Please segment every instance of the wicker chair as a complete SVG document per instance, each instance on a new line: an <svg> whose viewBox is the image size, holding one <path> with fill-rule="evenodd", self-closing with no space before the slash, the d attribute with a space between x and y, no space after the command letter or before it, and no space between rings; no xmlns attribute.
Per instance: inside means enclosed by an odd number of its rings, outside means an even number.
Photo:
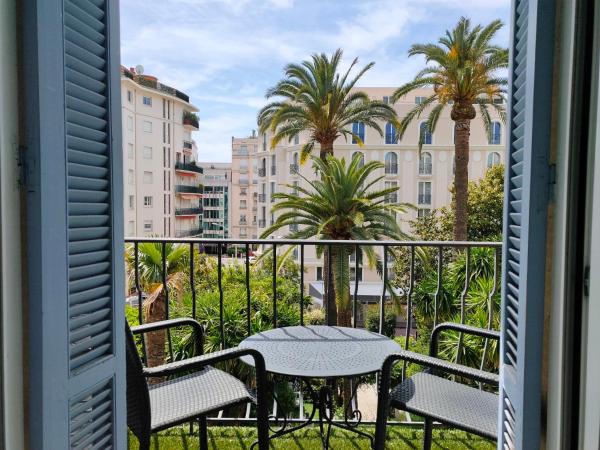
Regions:
<svg viewBox="0 0 600 450"><path fill-rule="evenodd" d="M177 327L187 326L193 328L196 348L201 352L203 340L203 330L201 325L194 320L185 318L155 322L131 328L126 324L127 407L127 425L140 442L140 450L150 450L150 434L176 425L198 420L200 424L200 449L208 449L206 416L229 406L255 401L257 408L258 448L264 450L269 449L266 372L264 360L260 353L250 349L233 348L149 368L143 366L135 344L134 335ZM244 383L223 371L213 368L209 364L235 359L248 354L254 358L256 371L256 399ZM168 378L156 384L149 385L147 381L151 377ZM177 378L172 375L183 375Z"/></svg>
<svg viewBox="0 0 600 450"><path fill-rule="evenodd" d="M443 330L454 330L464 333L499 341L500 336L499 332L453 323L444 323L435 327L432 333L430 344L430 356L423 355L408 351L390 355L383 364L380 380L376 430L374 450L384 450L387 420L390 407L417 414L425 418L423 449L429 450L431 446L433 421L437 421L486 438L497 440L498 409L499 395L435 375L438 371L497 387L500 379L496 374L437 359L438 337ZM406 379L390 391L391 370L397 361L414 363L427 367L426 371L418 373Z"/></svg>

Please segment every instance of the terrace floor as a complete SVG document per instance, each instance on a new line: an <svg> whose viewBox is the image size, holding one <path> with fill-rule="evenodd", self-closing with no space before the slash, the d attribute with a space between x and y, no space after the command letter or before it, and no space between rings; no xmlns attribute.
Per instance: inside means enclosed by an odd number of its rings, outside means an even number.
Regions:
<svg viewBox="0 0 600 450"><path fill-rule="evenodd" d="M223 427L209 426L209 448L216 450L248 450L256 438L256 430L252 427ZM497 447L492 442L464 432L441 428L434 430L432 450L459 450L492 450ZM198 435L189 435L189 427L181 427L171 429L153 436L152 450L198 450ZM317 428L310 428L274 440L270 447L274 449L297 450L318 450L322 448ZM422 430L418 428L397 426L388 428L388 443L386 448L390 450L422 449ZM332 450L369 450L369 444L367 439L358 437L354 434L335 429L332 433L331 446ZM137 440L131 436L129 449L138 450ZM373 427L366 427L371 433Z"/></svg>

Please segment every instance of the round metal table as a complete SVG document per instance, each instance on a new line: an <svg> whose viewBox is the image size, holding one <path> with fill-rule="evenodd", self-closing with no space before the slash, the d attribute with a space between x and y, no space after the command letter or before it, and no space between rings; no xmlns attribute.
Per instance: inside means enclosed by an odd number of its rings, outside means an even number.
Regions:
<svg viewBox="0 0 600 450"><path fill-rule="evenodd" d="M401 351L401 347L394 341L382 335L362 329L327 326L293 326L273 329L250 336L240 343L238 347L257 349L264 357L266 369L269 373L299 379L306 385L315 405L307 421L297 426L288 428L285 419L282 428L273 433L271 439L297 430L315 422L315 412L319 411L318 423L320 427L323 447L328 450L331 426L349 429L372 440L372 436L356 428L360 421L360 410L345 411L345 422L338 422L333 420L333 397L330 387L327 383L318 390L314 390L310 384L309 379L319 379L350 378L374 373L380 370L387 355ZM245 356L242 360L251 366L254 360ZM352 397L357 393L353 388Z"/></svg>

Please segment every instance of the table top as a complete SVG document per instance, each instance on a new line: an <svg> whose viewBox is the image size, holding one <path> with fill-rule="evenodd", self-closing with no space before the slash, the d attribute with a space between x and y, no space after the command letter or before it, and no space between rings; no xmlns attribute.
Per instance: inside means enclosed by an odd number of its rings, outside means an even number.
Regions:
<svg viewBox="0 0 600 450"><path fill-rule="evenodd" d="M240 343L239 347L257 349L264 357L267 371L271 373L302 378L326 378L358 376L375 372L380 370L385 358L392 353L402 351L397 343L385 336L367 330L343 327L321 326L293 326L273 329L250 336ZM242 357L243 362L253 365L253 359L249 357Z"/></svg>

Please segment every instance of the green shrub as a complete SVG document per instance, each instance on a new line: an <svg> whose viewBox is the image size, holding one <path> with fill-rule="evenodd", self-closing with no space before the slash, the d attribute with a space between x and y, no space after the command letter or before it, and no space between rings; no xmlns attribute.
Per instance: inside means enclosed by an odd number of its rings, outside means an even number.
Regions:
<svg viewBox="0 0 600 450"><path fill-rule="evenodd" d="M366 311L365 326L369 331L379 332L379 319L380 317L378 305L369 305L365 307ZM389 306L385 312L382 334L391 338L393 338L395 334L396 319L396 315Z"/></svg>

